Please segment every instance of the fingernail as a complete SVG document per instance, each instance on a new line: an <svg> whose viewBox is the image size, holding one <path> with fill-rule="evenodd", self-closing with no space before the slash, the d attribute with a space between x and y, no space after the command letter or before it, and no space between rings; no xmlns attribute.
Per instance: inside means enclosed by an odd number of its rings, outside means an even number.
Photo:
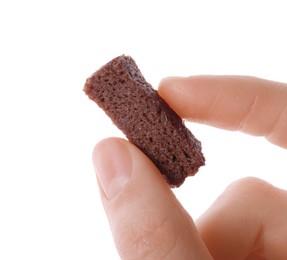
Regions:
<svg viewBox="0 0 287 260"><path fill-rule="evenodd" d="M165 86L166 84L167 83L169 84L171 80L171 82L173 81L177 81L182 79L185 77L175 76L171 76L161 79L160 84L159 82L159 86Z"/></svg>
<svg viewBox="0 0 287 260"><path fill-rule="evenodd" d="M119 139L107 139L98 143L95 148L93 156L93 160L96 174L104 192L108 200L112 200L123 188L128 182L131 176L132 166L132 158L130 152L127 147L125 143Z"/></svg>

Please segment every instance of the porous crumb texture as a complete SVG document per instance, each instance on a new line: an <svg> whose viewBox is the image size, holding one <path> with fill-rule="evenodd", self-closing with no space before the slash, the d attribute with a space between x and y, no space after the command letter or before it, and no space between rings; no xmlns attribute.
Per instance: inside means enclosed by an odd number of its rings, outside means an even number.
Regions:
<svg viewBox="0 0 287 260"><path fill-rule="evenodd" d="M200 166L204 165L205 160L201 150L201 144L185 126L182 120L167 104L144 78L133 59L128 56L122 55L112 60L87 79L84 89L85 93L101 107L128 139L148 156L158 168L165 178L171 187L178 187L183 183L186 177L195 174Z"/></svg>

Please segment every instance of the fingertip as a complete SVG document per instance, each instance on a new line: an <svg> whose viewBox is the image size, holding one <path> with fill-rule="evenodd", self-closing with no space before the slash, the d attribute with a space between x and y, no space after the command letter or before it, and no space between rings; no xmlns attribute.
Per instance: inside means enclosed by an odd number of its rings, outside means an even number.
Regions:
<svg viewBox="0 0 287 260"><path fill-rule="evenodd" d="M210 106L213 102L217 95L218 88L213 88L214 83L213 76L206 76L198 75L200 76L180 77L171 77L163 79L160 84L159 89L159 93L165 100L173 110L183 118L193 121L197 121L202 122L206 119L208 122L209 110Z"/></svg>
<svg viewBox="0 0 287 260"><path fill-rule="evenodd" d="M186 78L184 77L179 77L173 76L175 77L168 77L161 80L159 84L158 89L159 94L176 113L182 117L185 118L187 114L186 111L190 110L189 109L188 104L187 106L186 102L181 102L182 98L185 94Z"/></svg>
<svg viewBox="0 0 287 260"><path fill-rule="evenodd" d="M166 77L162 79L161 80L159 83L159 88L164 88L169 86L172 85L173 82L176 81L183 79L185 77L177 76L168 76L170 77Z"/></svg>
<svg viewBox="0 0 287 260"><path fill-rule="evenodd" d="M168 77L164 78L159 82L158 89L159 94L165 99L168 99L171 93L178 90L178 85L183 78L184 77L171 76L173 77Z"/></svg>
<svg viewBox="0 0 287 260"><path fill-rule="evenodd" d="M132 167L132 160L131 155L127 146L127 142L121 139L117 138L110 138L100 141L95 147L93 153L93 160L95 171L97 175L98 179L98 183L100 186L100 190L103 190L105 199L110 200L117 196L129 181L131 177Z"/></svg>

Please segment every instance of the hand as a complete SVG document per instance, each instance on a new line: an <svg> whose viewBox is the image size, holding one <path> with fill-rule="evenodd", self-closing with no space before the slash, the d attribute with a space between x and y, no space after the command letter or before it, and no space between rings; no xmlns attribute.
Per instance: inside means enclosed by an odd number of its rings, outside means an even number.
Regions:
<svg viewBox="0 0 287 260"><path fill-rule="evenodd" d="M286 239L287 235L287 192L256 178L246 178L231 184L215 202L199 219L195 224L192 219L176 199L168 186L159 173L157 169L146 156L130 143L121 139L112 138L101 141L96 145L93 155L101 196L118 251L122 259L229 259L287 259ZM256 135L263 135L274 144L287 148L287 85L250 77L221 76L202 76L185 78L169 78L162 81L159 87L159 93L178 114L185 118L232 130L237 130Z"/></svg>

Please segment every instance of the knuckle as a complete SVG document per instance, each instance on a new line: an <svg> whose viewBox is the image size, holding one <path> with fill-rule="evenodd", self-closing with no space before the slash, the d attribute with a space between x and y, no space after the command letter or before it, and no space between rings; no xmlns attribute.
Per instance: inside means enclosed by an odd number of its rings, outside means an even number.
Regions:
<svg viewBox="0 0 287 260"><path fill-rule="evenodd" d="M244 191L245 194L248 193L255 191L261 190L263 187L265 188L269 186L270 186L270 184L261 179L260 179L256 177L245 177L231 183L227 188L227 190L232 190L237 191L241 193Z"/></svg>
<svg viewBox="0 0 287 260"><path fill-rule="evenodd" d="M274 122L272 127L270 128L268 132L265 136L268 141L277 145L287 148L287 139L286 135L287 125L287 103L284 104L284 105L278 113L279 114Z"/></svg>
<svg viewBox="0 0 287 260"><path fill-rule="evenodd" d="M230 197L236 200L241 202L248 207L253 204L253 205L257 205L258 203L262 204L263 201L267 202L268 199L271 199L275 197L273 196L277 196L279 189L267 182L261 179L254 177L246 177L235 181L228 186L225 192L225 196Z"/></svg>
<svg viewBox="0 0 287 260"><path fill-rule="evenodd" d="M249 176L251 177L245 177L235 181L230 184L229 187L233 188L236 187L244 187L253 188L255 186L260 186L265 185L268 183L263 180L256 177L255 177Z"/></svg>

